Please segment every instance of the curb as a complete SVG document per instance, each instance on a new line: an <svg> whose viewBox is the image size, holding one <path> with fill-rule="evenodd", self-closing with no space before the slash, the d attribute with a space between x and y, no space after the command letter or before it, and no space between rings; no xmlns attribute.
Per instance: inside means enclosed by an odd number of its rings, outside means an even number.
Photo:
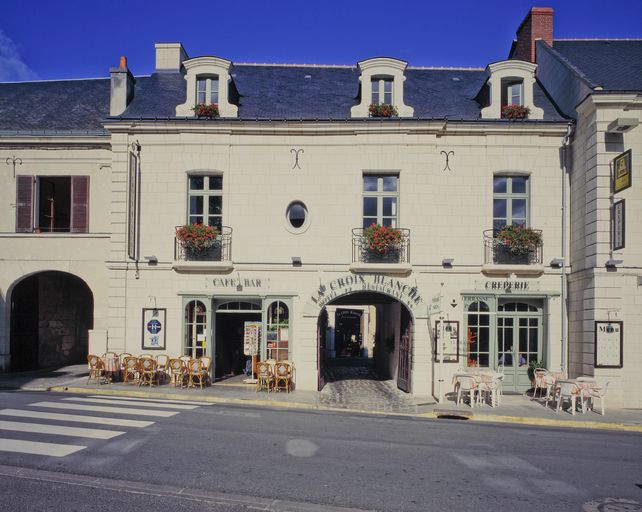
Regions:
<svg viewBox="0 0 642 512"><path fill-rule="evenodd" d="M197 400L214 404L249 405L258 407L336 412L371 415L376 416L392 416L422 419L437 419L441 417L456 416L472 421L491 423L516 424L521 425L581 429L609 430L642 433L642 425L638 425L623 423L549 419L545 418L510 416L502 416L479 414L462 414L456 410L438 410L420 413L413 413L378 411L333 407L316 404L275 400L260 400L237 398L202 396L197 398L193 395L162 393L151 393L144 391L116 390L106 389L91 389L69 386L53 386L45 390L53 392L135 397L142 398L156 398L193 401Z"/></svg>

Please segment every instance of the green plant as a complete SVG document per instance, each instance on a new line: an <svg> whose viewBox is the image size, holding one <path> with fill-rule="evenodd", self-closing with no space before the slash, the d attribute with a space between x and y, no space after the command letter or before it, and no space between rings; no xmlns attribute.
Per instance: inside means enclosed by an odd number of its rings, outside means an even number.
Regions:
<svg viewBox="0 0 642 512"><path fill-rule="evenodd" d="M178 227L176 231L176 237L183 249L193 252L199 252L204 251L216 244L219 234L216 227L203 225L201 222L194 224L188 224Z"/></svg>
<svg viewBox="0 0 642 512"><path fill-rule="evenodd" d="M498 230L494 236L496 247L509 249L515 255L526 254L536 249L542 242L542 238L541 231L519 225L505 225Z"/></svg>
<svg viewBox="0 0 642 512"><path fill-rule="evenodd" d="M204 117L211 118L219 117L219 113L218 104L197 104L193 109L196 115L200 117Z"/></svg>
<svg viewBox="0 0 642 512"><path fill-rule="evenodd" d="M527 118L530 112L530 108L519 105L513 104L511 105L506 105L502 107L501 116L502 118L511 119L523 119Z"/></svg>
<svg viewBox="0 0 642 512"><path fill-rule="evenodd" d="M368 250L374 251L380 254L385 254L400 247L404 239L402 231L398 229L391 227L382 226L378 224L373 224L363 230L363 236L366 242L366 246Z"/></svg>
<svg viewBox="0 0 642 512"><path fill-rule="evenodd" d="M545 368L545 366L544 361L540 360L539 361L535 360L531 360L529 364L529 370L533 371L533 373L535 369L541 368Z"/></svg>
<svg viewBox="0 0 642 512"><path fill-rule="evenodd" d="M372 103L369 107L369 113L370 117L397 117L398 113L396 107L390 104L378 104Z"/></svg>

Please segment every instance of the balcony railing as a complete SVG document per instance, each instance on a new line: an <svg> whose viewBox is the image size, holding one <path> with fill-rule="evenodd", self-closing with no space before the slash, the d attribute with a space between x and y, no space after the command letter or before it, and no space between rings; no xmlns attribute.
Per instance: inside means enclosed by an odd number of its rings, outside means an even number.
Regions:
<svg viewBox="0 0 642 512"><path fill-rule="evenodd" d="M410 263L410 229L398 228L402 235L402 239L396 247L391 248L384 252L379 252L369 248L367 239L363 235L364 228L354 228L352 231L352 259L353 263L357 262L366 263Z"/></svg>
<svg viewBox="0 0 642 512"><path fill-rule="evenodd" d="M494 236L493 229L484 231L484 243L485 253L484 260L485 264L508 265L527 265L542 264L543 260L543 242L540 242L526 249L522 248L515 248L507 245ZM541 230L532 230L539 233L541 238Z"/></svg>
<svg viewBox="0 0 642 512"><path fill-rule="evenodd" d="M174 261L210 261L214 262L219 261L231 261L232 249L232 227L223 226L214 244L210 247L201 251L192 251L184 248L178 239L175 237L174 252ZM178 229L180 225L175 228Z"/></svg>

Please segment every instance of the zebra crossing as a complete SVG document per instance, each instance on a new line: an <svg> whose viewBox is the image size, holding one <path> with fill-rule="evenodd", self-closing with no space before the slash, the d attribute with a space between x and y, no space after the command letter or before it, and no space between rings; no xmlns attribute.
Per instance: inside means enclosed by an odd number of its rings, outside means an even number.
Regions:
<svg viewBox="0 0 642 512"><path fill-rule="evenodd" d="M56 401L42 401L31 403L21 409L11 408L0 409L0 458L3 452L22 454L40 455L50 457L64 457L78 452L88 447L87 440L108 441L128 433L128 429L142 429L152 426L159 420L173 417L184 412L211 405L207 402L96 395L86 397L66 397ZM52 441L22 439L23 435L43 436ZM103 427L116 427L114 431ZM71 444L63 442L71 440Z"/></svg>

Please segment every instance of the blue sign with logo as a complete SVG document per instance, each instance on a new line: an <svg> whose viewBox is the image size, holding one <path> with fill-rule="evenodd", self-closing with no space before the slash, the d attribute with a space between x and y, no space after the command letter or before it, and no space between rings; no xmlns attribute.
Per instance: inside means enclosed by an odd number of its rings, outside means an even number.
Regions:
<svg viewBox="0 0 642 512"><path fill-rule="evenodd" d="M157 334L161 331L162 327L162 325L160 321L155 319L151 319L147 324L147 331L152 334Z"/></svg>

